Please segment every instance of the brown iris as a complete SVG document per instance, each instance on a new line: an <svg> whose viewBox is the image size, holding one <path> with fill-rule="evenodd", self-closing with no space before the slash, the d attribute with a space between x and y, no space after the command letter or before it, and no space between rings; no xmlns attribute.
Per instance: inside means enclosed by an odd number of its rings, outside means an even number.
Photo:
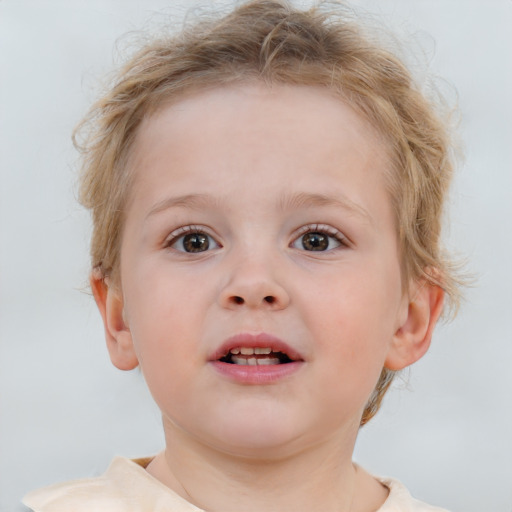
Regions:
<svg viewBox="0 0 512 512"><path fill-rule="evenodd" d="M329 244L329 238L326 234L318 232L310 232L302 235L302 244L304 249L310 251L324 251L328 248Z"/></svg>
<svg viewBox="0 0 512 512"><path fill-rule="evenodd" d="M183 246L186 252L194 253L201 252L208 250L210 244L209 243L208 236L201 233L191 233L183 236Z"/></svg>

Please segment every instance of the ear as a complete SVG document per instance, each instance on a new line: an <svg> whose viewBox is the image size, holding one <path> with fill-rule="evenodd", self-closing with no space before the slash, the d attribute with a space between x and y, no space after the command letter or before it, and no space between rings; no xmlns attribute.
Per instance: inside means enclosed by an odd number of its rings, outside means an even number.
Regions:
<svg viewBox="0 0 512 512"><path fill-rule="evenodd" d="M404 312L401 322L393 337L390 349L388 352L384 367L390 370L400 370L412 364L421 358L427 351L430 345L433 330L441 314L444 300L444 291L438 286L423 280L415 285L411 293L412 297L404 307L407 308Z"/></svg>
<svg viewBox="0 0 512 512"><path fill-rule="evenodd" d="M90 283L92 291L103 321L107 346L112 363L118 368L122 370L131 370L138 366L138 360L134 348L131 333L124 317L124 303L121 291L117 287L109 286L108 279L102 276L100 272L95 270L90 277Z"/></svg>

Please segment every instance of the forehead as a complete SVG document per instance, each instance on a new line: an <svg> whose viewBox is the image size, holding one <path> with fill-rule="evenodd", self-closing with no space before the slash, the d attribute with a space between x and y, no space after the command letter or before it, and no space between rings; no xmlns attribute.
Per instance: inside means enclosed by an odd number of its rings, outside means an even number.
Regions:
<svg viewBox="0 0 512 512"><path fill-rule="evenodd" d="M273 191L285 192L297 185L305 189L316 188L318 193L324 193L339 181L341 194L347 177L359 187L359 194L370 188L385 188L385 175L389 166L386 146L380 134L334 92L324 87L281 85L268 86L260 83L246 83L202 91L175 100L144 120L140 127L130 161L135 177L133 195L161 194L165 197L170 191L149 186L155 176L165 174L174 195L190 193L191 184L201 193L218 190L227 196L243 185L247 191L265 186Z"/></svg>
<svg viewBox="0 0 512 512"><path fill-rule="evenodd" d="M168 130L180 124L179 132L191 126L196 131L205 131L213 125L220 136L231 126L237 125L236 130L240 132L240 123L245 122L244 130L249 131L292 130L300 126L305 134L320 131L325 139L338 139L339 135L346 137L348 132L380 147L385 145L385 138L371 123L367 121L339 94L335 90L322 86L279 84L267 84L256 81L250 81L209 88L199 88L189 93L180 92L177 97L163 103L144 119L138 131L136 150L145 139L151 138L163 129ZM336 128L346 133L340 133Z"/></svg>

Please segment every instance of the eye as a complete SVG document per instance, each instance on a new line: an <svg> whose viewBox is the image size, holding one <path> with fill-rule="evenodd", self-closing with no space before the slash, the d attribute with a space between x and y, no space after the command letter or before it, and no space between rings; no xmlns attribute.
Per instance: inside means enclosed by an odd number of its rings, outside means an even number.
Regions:
<svg viewBox="0 0 512 512"><path fill-rule="evenodd" d="M169 238L169 240L166 244L166 246L181 252L192 253L196 253L205 252L219 247L219 244L211 236L204 232L196 229L186 228L181 228L179 233L172 234Z"/></svg>
<svg viewBox="0 0 512 512"><path fill-rule="evenodd" d="M338 231L331 228L314 226L314 228L310 227L303 228L305 230L291 245L291 247L307 251L328 251L344 245L344 236Z"/></svg>

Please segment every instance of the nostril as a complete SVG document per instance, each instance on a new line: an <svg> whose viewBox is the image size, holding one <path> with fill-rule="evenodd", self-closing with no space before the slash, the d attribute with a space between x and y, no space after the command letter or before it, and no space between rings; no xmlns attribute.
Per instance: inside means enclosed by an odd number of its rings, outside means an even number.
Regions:
<svg viewBox="0 0 512 512"><path fill-rule="evenodd" d="M243 304L252 305L252 299L250 298L248 300L242 296L232 295L229 298L230 304L239 305L245 305ZM259 303L260 305L264 303L271 305L277 305L278 301L277 297L272 295L264 296L262 302Z"/></svg>

